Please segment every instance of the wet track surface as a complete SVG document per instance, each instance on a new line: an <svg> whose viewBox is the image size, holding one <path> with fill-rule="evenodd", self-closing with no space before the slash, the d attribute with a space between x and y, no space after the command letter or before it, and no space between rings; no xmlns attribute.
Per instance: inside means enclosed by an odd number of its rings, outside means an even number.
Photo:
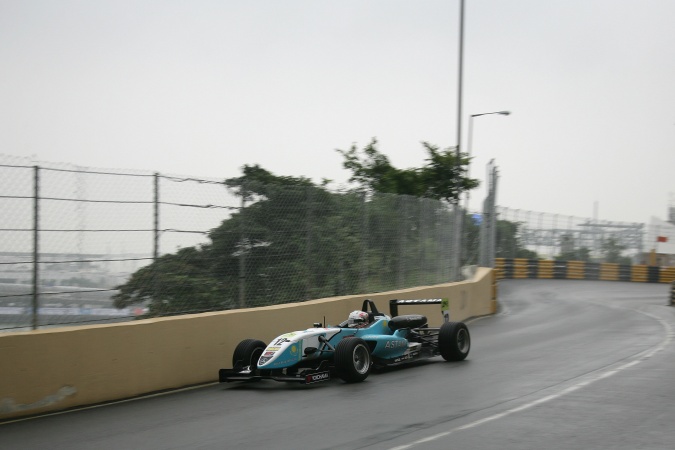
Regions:
<svg viewBox="0 0 675 450"><path fill-rule="evenodd" d="M466 362L446 363L440 357L408 367L373 373L364 383L348 385L336 380L308 386L270 382L212 385L159 396L0 425L0 448L120 449L125 448L164 449L194 448L205 449L245 448L252 449L437 449L460 448L485 449L558 449L581 448L606 449L672 449L675 443L675 308L666 306L669 286L634 283L557 280L509 280L500 283L500 314L469 322L473 346Z"/></svg>

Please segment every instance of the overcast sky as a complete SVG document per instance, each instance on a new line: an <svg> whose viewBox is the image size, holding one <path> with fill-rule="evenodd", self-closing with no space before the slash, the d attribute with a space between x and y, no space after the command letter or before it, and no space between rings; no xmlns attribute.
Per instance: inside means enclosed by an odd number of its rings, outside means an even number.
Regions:
<svg viewBox="0 0 675 450"><path fill-rule="evenodd" d="M149 170L170 174L225 178L238 176L244 164L259 164L277 174L332 179L338 187L349 177L336 150L365 145L375 136L396 168L420 167L426 163L422 140L445 148L457 145L458 0L222 0L158 1L152 0L78 1L0 0L0 153L39 161L64 162L86 167ZM597 201L600 220L648 222L651 216L664 218L675 193L675 0L466 0L462 150L467 150L468 116L474 114L509 109L510 116L491 115L474 119L472 175L484 180L485 164L494 157L501 173L498 204L512 208L591 218ZM472 194L473 210L484 195L482 189Z"/></svg>

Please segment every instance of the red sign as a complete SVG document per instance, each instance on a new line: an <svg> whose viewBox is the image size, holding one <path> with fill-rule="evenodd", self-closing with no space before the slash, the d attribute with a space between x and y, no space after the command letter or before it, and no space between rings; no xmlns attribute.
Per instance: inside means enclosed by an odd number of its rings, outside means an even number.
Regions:
<svg viewBox="0 0 675 450"><path fill-rule="evenodd" d="M665 236L658 236L657 238L657 242L664 242L664 243L668 241L668 238Z"/></svg>

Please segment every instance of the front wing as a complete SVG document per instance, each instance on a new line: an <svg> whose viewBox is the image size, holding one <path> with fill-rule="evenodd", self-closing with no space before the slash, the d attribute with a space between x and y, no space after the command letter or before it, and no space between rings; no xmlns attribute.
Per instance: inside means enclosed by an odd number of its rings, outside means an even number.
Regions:
<svg viewBox="0 0 675 450"><path fill-rule="evenodd" d="M327 360L323 360L318 367L298 370L296 373L290 373L280 370L261 370L257 369L253 370L249 367L245 367L241 369L219 369L219 382L248 381L257 381L266 379L284 382L297 382L303 384L310 384L331 380L331 369Z"/></svg>

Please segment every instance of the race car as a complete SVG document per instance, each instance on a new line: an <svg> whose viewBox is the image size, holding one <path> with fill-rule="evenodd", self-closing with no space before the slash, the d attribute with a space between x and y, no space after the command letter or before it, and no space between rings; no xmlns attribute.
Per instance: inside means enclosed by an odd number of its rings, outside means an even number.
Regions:
<svg viewBox="0 0 675 450"><path fill-rule="evenodd" d="M257 339L245 339L238 344L234 351L232 359L233 369L219 369L219 382L270 380L296 382L308 384L329 380L335 375L347 383L361 382L367 378L373 368L395 366L441 355L446 361L460 361L466 358L470 349L471 341L468 327L462 322L444 322L440 328L428 328L426 316L416 314L397 315L393 318L378 311L372 300L364 300L361 310L353 311L347 320L334 327L326 327L319 322L309 329L282 334L267 344Z"/></svg>

